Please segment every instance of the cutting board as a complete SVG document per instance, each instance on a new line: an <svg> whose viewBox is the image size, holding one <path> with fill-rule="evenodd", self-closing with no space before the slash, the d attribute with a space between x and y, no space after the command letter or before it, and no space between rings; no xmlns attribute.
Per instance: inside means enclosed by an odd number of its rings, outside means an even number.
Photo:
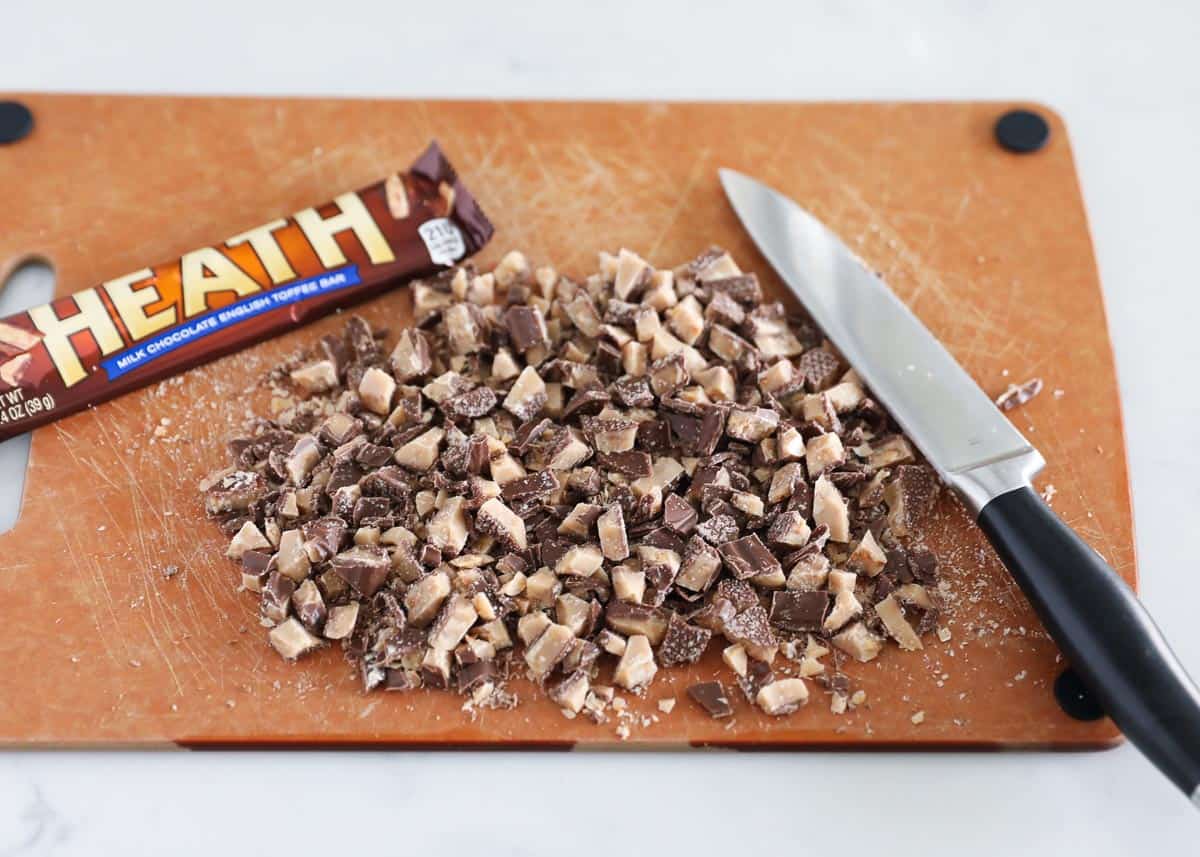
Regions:
<svg viewBox="0 0 1200 857"><path fill-rule="evenodd" d="M1049 461L1040 483L1056 510L1133 585L1136 572L1120 406L1097 271L1065 127L1048 109L1052 140L1037 154L1017 157L994 144L991 126L1007 104L731 104L446 102L121 97L20 95L37 116L33 135L0 151L0 279L27 258L51 262L59 296L209 243L404 168L432 137L440 140L498 228L479 262L486 267L512 247L577 276L592 271L598 251L630 247L660 266L676 265L714 242L725 246L777 296L785 292L736 222L717 185L717 167L735 167L787 192L840 233L891 284L991 395L1037 375L1046 391L1011 416ZM950 588L949 643L930 637L923 652L905 653L891 646L877 661L847 669L868 700L850 714L834 715L821 692L796 716L771 719L739 700L732 721L711 721L685 698L689 683L723 670L716 654L691 671L662 671L645 698L628 697L635 718L625 742L606 724L569 719L519 681L512 685L523 701L515 711L462 712L460 698L443 693L365 694L336 649L298 664L284 663L267 647L252 595L238 592L236 568L223 557L224 540L202 515L196 484L227 459L224 440L267 394L254 380L282 357L342 324L331 318L36 431L20 519L0 543L0 743L25 746L180 746L661 747L1097 748L1117 741L1112 723L1072 721L1056 704L1051 685L1065 665L1023 598L965 514L950 500L941 505L933 534ZM410 319L410 295L400 288L360 309L370 321L397 330ZM670 715L657 708L665 697L679 701Z"/></svg>

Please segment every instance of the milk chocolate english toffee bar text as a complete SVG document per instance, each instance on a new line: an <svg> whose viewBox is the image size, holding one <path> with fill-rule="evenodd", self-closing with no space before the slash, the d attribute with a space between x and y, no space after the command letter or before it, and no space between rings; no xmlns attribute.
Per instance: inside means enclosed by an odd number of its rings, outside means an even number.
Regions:
<svg viewBox="0 0 1200 857"><path fill-rule="evenodd" d="M406 173L397 173L374 185L245 231L219 244L185 253L181 258L139 270L0 321L0 441L162 378L262 340L413 277L431 274L477 252L490 238L494 229L435 142L429 146Z"/></svg>

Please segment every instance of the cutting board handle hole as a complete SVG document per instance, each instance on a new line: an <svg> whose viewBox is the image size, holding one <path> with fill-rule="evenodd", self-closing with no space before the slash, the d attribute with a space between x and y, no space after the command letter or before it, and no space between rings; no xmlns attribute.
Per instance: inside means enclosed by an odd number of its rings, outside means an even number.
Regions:
<svg viewBox="0 0 1200 857"><path fill-rule="evenodd" d="M52 267L45 259L31 258L20 262L0 288L0 318L4 318L37 305L49 302L54 296L56 276ZM14 527L19 517L32 436L25 434L0 443L0 533L6 532Z"/></svg>

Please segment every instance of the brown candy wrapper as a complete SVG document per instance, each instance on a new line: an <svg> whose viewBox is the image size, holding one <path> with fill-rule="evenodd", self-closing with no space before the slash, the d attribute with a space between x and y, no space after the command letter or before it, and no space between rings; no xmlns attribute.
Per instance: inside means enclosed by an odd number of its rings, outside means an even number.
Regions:
<svg viewBox="0 0 1200 857"><path fill-rule="evenodd" d="M280 333L407 280L433 273L476 253L489 241L494 229L435 142L408 169L369 187L238 234L222 243L184 254L181 258L147 268L0 320L0 441Z"/></svg>

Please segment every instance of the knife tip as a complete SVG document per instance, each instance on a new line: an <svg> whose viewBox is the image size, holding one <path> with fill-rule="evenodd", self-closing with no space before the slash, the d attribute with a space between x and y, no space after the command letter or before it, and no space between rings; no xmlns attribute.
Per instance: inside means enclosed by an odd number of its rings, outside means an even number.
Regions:
<svg viewBox="0 0 1200 857"><path fill-rule="evenodd" d="M737 171L726 167L722 167L717 170L719 179L728 197L734 193L735 187L748 181L748 177Z"/></svg>

